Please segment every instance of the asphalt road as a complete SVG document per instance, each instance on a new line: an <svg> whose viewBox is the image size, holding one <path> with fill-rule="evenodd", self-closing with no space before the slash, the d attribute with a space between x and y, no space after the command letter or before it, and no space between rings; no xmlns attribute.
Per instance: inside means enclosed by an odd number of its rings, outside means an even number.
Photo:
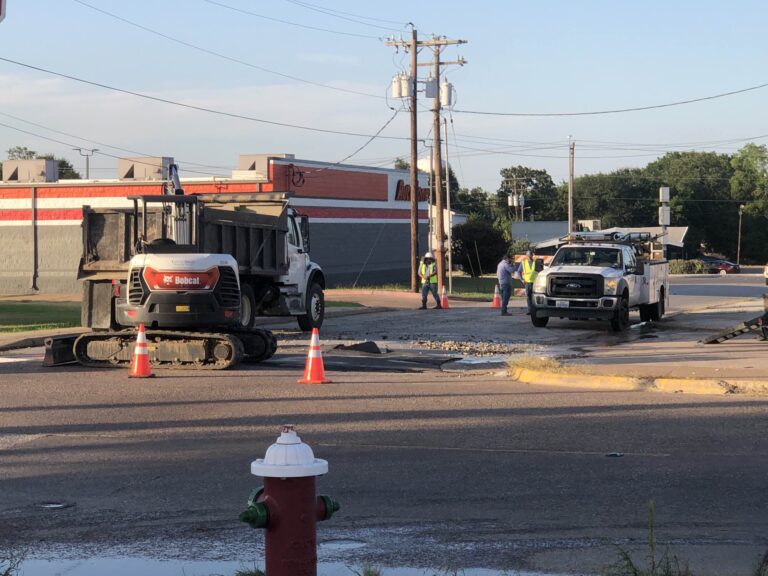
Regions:
<svg viewBox="0 0 768 576"><path fill-rule="evenodd" d="M518 384L494 374L443 373L431 365L410 373L361 370L332 372L333 385L299 386L297 365L275 364L217 373L163 372L154 380L129 380L124 372L73 367L46 369L31 361L0 362L0 549L17 545L42 558L103 555L252 560L261 554L261 534L236 521L248 494L260 481L249 474L249 461L262 456L283 423L292 422L317 455L330 461L330 473L319 480L319 489L341 501L342 511L319 528L320 541L359 541L360 548L325 548L320 557L328 561L437 568L479 567L564 572L593 572L615 559L617 543L644 558L648 501L654 501L656 538L690 563L696 574L746 574L768 543L768 501L764 484L768 471L768 400L762 398L689 396L565 390ZM712 297L695 290L712 290L725 297L741 297L735 287L758 290L760 278L731 277L674 282L691 305ZM354 322L387 324L387 315L363 315L335 320L337 330L351 330ZM465 325L484 310L454 311ZM49 502L63 503L62 510L40 507Z"/></svg>
<svg viewBox="0 0 768 576"><path fill-rule="evenodd" d="M261 535L236 521L250 490L260 482L249 474L249 461L262 455L285 422L295 423L301 436L330 464L330 473L319 481L320 489L341 501L343 511L320 528L320 539L359 540L367 545L329 559L392 565L586 571L608 563L615 555L614 543L641 550L646 533L648 501L655 502L657 536L704 574L745 572L762 549L768 529L765 480L768 470L767 399L730 397L685 397L644 393L609 393L570 391L513 384L504 378L470 377L431 371L417 375L354 373L334 374L334 384L309 387L296 385L294 371L263 369L192 376L166 373L156 380L134 381L115 371L94 372L73 368L53 374L27 367L0 366L2 399L2 488L0 492L0 542L22 544L43 555L154 555L162 557L249 559L257 555ZM61 510L41 509L45 501L74 505Z"/></svg>
<svg viewBox="0 0 768 576"><path fill-rule="evenodd" d="M721 276L691 277L671 277L671 296L689 297L728 298L752 298L759 297L768 290L763 276L739 274Z"/></svg>

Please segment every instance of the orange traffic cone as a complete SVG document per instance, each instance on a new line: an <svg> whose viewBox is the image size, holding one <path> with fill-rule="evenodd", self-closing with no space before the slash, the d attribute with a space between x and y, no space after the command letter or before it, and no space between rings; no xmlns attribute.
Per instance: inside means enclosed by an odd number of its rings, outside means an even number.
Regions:
<svg viewBox="0 0 768 576"><path fill-rule="evenodd" d="M307 357L305 366L304 377L297 382L301 384L314 384L331 383L331 381L326 379L320 345L318 328L313 328L312 333L309 352Z"/></svg>
<svg viewBox="0 0 768 576"><path fill-rule="evenodd" d="M491 306L492 309L497 309L501 308L501 300L500 296L499 287L500 286L496 285L494 294Z"/></svg>
<svg viewBox="0 0 768 576"><path fill-rule="evenodd" d="M150 366L145 329L144 324L140 324L136 343L132 357L129 378L147 378L156 376L152 372Z"/></svg>
<svg viewBox="0 0 768 576"><path fill-rule="evenodd" d="M450 307L449 304L446 288L444 285L442 288L441 300L440 304L442 309L447 309Z"/></svg>

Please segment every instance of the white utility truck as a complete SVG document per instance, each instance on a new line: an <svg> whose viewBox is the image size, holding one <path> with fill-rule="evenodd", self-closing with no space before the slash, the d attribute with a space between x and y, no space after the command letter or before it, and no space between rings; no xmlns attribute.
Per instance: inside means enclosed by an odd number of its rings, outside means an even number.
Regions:
<svg viewBox="0 0 768 576"><path fill-rule="evenodd" d="M574 319L608 319L614 332L629 328L629 310L639 310L641 321L659 321L664 314L669 293L667 262L654 247L658 239L649 233L618 233L586 232L571 234L561 239L564 243L557 251L548 267L541 271L534 282L531 306L531 320L535 327L546 327L550 317Z"/></svg>

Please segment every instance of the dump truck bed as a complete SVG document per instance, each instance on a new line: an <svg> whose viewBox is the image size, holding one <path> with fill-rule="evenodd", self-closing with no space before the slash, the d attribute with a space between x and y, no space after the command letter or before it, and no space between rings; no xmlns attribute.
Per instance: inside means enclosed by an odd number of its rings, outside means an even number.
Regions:
<svg viewBox="0 0 768 576"><path fill-rule="evenodd" d="M281 194L218 194L195 196L199 208L194 226L197 231L195 246L174 246L174 251L200 253L231 254L237 262L241 273L256 275L273 276L285 274L288 269L286 244L288 200ZM141 211L130 208L94 208L83 206L83 252L77 277L96 280L114 278L127 272L130 259L137 254L136 248L144 228ZM163 227L163 209L160 205L147 207L147 238L159 238Z"/></svg>

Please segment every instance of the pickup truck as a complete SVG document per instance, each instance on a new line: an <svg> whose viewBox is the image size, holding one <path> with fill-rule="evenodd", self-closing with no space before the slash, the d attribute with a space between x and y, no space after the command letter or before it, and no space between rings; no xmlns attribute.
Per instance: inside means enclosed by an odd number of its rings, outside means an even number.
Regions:
<svg viewBox="0 0 768 576"><path fill-rule="evenodd" d="M641 321L659 321L664 314L668 295L668 267L666 259L651 259L653 238L647 233L601 235L597 233L574 233L562 239L566 242L558 249L549 266L539 273L534 283L531 301L531 320L535 327L546 327L550 317L574 319L608 319L614 331L619 332L629 328L629 310L639 310Z"/></svg>

